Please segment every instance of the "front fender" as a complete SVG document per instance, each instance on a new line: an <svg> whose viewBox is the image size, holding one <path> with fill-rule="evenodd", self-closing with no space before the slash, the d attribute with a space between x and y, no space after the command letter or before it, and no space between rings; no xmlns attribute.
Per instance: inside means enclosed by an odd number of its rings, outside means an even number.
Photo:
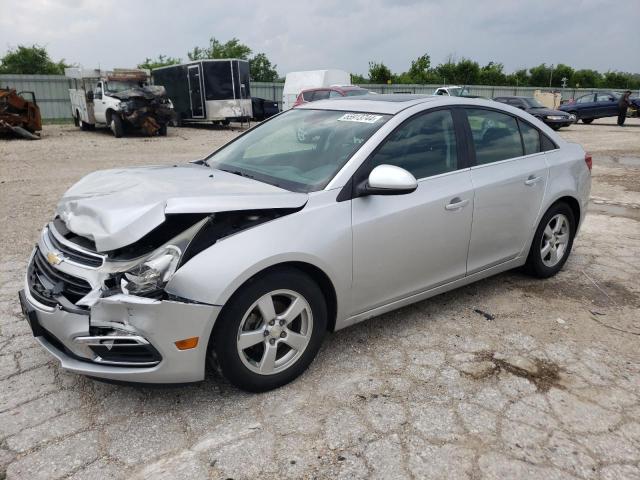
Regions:
<svg viewBox="0 0 640 480"><path fill-rule="evenodd" d="M337 190L311 194L307 205L300 211L265 223L220 240L191 259L175 273L166 288L167 292L184 298L215 305L224 305L238 288L254 275L270 267L289 262L302 262L317 267L325 273L332 283L336 292L339 314L348 304L352 275L351 202L335 202Z"/></svg>

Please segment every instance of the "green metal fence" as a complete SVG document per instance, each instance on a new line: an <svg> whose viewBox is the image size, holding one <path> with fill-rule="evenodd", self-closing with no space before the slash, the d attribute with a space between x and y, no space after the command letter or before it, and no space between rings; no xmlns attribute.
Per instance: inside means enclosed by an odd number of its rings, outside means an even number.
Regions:
<svg viewBox="0 0 640 480"><path fill-rule="evenodd" d="M71 85L71 80L66 77L58 75L0 75L0 87L8 86L20 91L34 91L44 119L71 119L71 110L68 90ZM473 85L467 86L472 94L489 98L508 95L533 96L535 90L562 92L562 99L574 98L583 94L598 91L606 91L606 89L551 89L543 87L517 87L495 86L480 86ZM385 85L381 84L370 84L361 86L377 93L395 93L432 94L440 85L400 84ZM252 82L250 87L252 96L263 98L281 103L284 83L274 83Z"/></svg>

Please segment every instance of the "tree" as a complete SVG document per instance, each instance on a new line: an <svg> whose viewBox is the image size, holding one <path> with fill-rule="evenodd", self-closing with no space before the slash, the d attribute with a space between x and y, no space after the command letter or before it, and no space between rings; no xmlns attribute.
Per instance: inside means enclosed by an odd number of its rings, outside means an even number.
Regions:
<svg viewBox="0 0 640 480"><path fill-rule="evenodd" d="M361 84L366 84L370 83L370 80L362 75L360 74L356 74L352 73L350 74L351 78L351 82L356 85Z"/></svg>
<svg viewBox="0 0 640 480"><path fill-rule="evenodd" d="M209 46L202 48L196 46L192 51L188 52L188 58L192 60L234 58L247 60L252 52L251 48L241 43L238 38L233 38L225 43L224 44L212 36L209 41Z"/></svg>
<svg viewBox="0 0 640 480"><path fill-rule="evenodd" d="M553 70L552 76L552 80L551 85L554 87L562 87L562 79L565 78L566 80L566 86L568 87L571 85L572 79L574 73L574 69L568 65L562 64L558 64Z"/></svg>
<svg viewBox="0 0 640 480"><path fill-rule="evenodd" d="M156 59L146 58L144 62L140 63L137 67L143 69L153 70L153 69L165 66L173 65L181 63L181 59L167 56L160 54Z"/></svg>
<svg viewBox="0 0 640 480"><path fill-rule="evenodd" d="M572 79L572 86L579 88L595 88L600 86L602 82L602 77L600 73L594 70L588 69L582 69L574 72Z"/></svg>
<svg viewBox="0 0 640 480"><path fill-rule="evenodd" d="M7 53L0 59L0 74L47 74L60 75L64 74L64 68L68 66L63 59L57 62L52 62L45 47L35 44L30 47L19 45L14 49L9 49Z"/></svg>
<svg viewBox="0 0 640 480"><path fill-rule="evenodd" d="M371 83L378 84L386 84L393 76L389 68L381 62L379 63L371 61L369 64L369 76Z"/></svg>
<svg viewBox="0 0 640 480"><path fill-rule="evenodd" d="M273 65L264 53L259 53L249 60L251 80L255 82L275 82L278 78L278 74L276 70L277 65Z"/></svg>
<svg viewBox="0 0 640 480"><path fill-rule="evenodd" d="M430 74L431 61L429 55L425 53L425 54L412 61L408 72L408 76L412 83L424 84L428 83Z"/></svg>
<svg viewBox="0 0 640 480"><path fill-rule="evenodd" d="M503 85L507 83L507 79L505 74L503 72L503 64L491 61L486 65L480 68L479 77L478 83L484 85Z"/></svg>
<svg viewBox="0 0 640 480"><path fill-rule="evenodd" d="M530 79L527 69L523 68L518 70L515 72L506 76L506 82L508 85L521 86L528 86Z"/></svg>
<svg viewBox="0 0 640 480"><path fill-rule="evenodd" d="M551 76L551 68L546 66L547 65L543 63L537 66L529 68L530 77L529 81L531 86L539 87L548 86Z"/></svg>

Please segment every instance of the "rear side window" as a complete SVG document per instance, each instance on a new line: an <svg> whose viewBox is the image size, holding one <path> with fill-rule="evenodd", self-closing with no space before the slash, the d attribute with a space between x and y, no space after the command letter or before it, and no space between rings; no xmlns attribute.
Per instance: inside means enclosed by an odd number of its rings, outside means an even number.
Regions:
<svg viewBox="0 0 640 480"><path fill-rule="evenodd" d="M524 154L528 155L540 152L541 148L540 132L535 128L524 122L519 120L518 122L520 129L521 134L524 147Z"/></svg>
<svg viewBox="0 0 640 480"><path fill-rule="evenodd" d="M457 169L457 156L456 139L452 114L449 110L439 110L420 115L408 120L386 139L385 142L372 159L372 168L379 165L386 164L398 166L407 170L419 179L455 170Z"/></svg>
<svg viewBox="0 0 640 480"><path fill-rule="evenodd" d="M332 98L340 97L342 96L340 92L333 90L331 90L330 93L329 97Z"/></svg>
<svg viewBox="0 0 640 480"><path fill-rule="evenodd" d="M316 90L314 96L314 101L320 100L327 99L329 98L330 92L329 90Z"/></svg>
<svg viewBox="0 0 640 480"><path fill-rule="evenodd" d="M589 94L578 98L576 101L576 103L589 103L593 101L594 97L594 95L593 94Z"/></svg>
<svg viewBox="0 0 640 480"><path fill-rule="evenodd" d="M476 164L480 165L523 156L523 149L517 122L514 117L496 111L481 109L466 109L476 154Z"/></svg>

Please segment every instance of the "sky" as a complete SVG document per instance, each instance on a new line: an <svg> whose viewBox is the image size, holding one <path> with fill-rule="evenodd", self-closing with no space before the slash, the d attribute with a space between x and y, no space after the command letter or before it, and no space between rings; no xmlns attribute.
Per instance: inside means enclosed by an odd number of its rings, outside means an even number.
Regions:
<svg viewBox="0 0 640 480"><path fill-rule="evenodd" d="M290 71L335 68L354 73L367 74L369 61L383 62L397 73L408 70L411 61L424 53L430 54L433 65L446 61L449 56L470 58L484 64L490 61L503 63L507 72L544 63L551 64L563 63L579 68L640 72L640 0L421 0L309 0L301 1L263 0L203 1L181 0L0 0L0 57L10 46L38 44L46 46L53 60L60 60L90 68L134 67L146 58L163 54L187 60L187 52L195 46L206 46L211 36L223 41L236 37L257 52L265 52L282 76Z"/></svg>

